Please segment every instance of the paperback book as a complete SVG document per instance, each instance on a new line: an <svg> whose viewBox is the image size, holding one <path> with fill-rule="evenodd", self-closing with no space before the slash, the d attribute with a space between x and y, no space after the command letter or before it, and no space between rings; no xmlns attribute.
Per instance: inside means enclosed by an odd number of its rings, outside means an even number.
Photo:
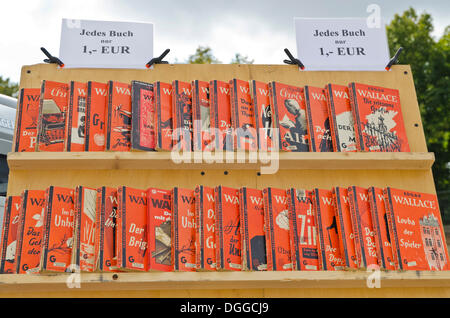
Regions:
<svg viewBox="0 0 450 318"><path fill-rule="evenodd" d="M210 121L211 135L215 151L226 150L232 151L234 148L231 126L231 114L230 91L230 84L222 81L214 80L209 83L210 91Z"/></svg>
<svg viewBox="0 0 450 318"><path fill-rule="evenodd" d="M173 147L178 150L187 151L192 151L192 133L193 129L192 124L192 94L191 96L192 89L190 83L176 80L172 83L173 92L172 90L172 116L174 121L173 124L174 143Z"/></svg>
<svg viewBox="0 0 450 318"><path fill-rule="evenodd" d="M131 143L131 150L142 151L155 151L155 104L153 88L153 84L137 81L132 81L131 84L132 106L132 120Z"/></svg>
<svg viewBox="0 0 450 318"><path fill-rule="evenodd" d="M33 88L31 89L21 89L20 92L15 127L14 141L13 143L15 152L34 152L37 140L37 127L39 115L40 93L40 88Z"/></svg>
<svg viewBox="0 0 450 318"><path fill-rule="evenodd" d="M85 151L104 151L106 147L106 124L107 102L108 91L107 84L90 81L87 84L87 93L86 116L85 141Z"/></svg>
<svg viewBox="0 0 450 318"><path fill-rule="evenodd" d="M16 258L17 240L17 234L19 223L21 204L22 200L21 196L7 196L5 203L5 208L3 218L1 249L0 269L0 273L16 273L16 269L15 262Z"/></svg>
<svg viewBox="0 0 450 318"><path fill-rule="evenodd" d="M107 101L108 105L107 114L106 137L106 151L129 151L131 147L131 85L114 81L108 81L108 96Z"/></svg>
<svg viewBox="0 0 450 318"><path fill-rule="evenodd" d="M255 127L258 138L257 137L258 145L258 149L265 151L273 151L274 149L279 150L275 146L273 138L272 140L273 134L272 127L273 129L272 120L272 107L270 101L269 87L267 83L262 82L254 80L251 80L250 83L251 93L251 97L253 102L254 116Z"/></svg>
<svg viewBox="0 0 450 318"><path fill-rule="evenodd" d="M171 151L173 143L172 136L173 121L172 116L172 85L167 83L159 82L159 81L154 84L155 103L156 107L155 112L155 121L156 149L160 151Z"/></svg>
<svg viewBox="0 0 450 318"><path fill-rule="evenodd" d="M195 80L191 82L192 88L192 109L193 131L193 147L194 151L200 151L211 150L210 121L210 102L209 83L204 81Z"/></svg>
<svg viewBox="0 0 450 318"><path fill-rule="evenodd" d="M69 85L69 99L67 115L67 119L65 125L65 137L64 141L65 147L65 151L79 152L85 150L85 138L86 114L87 84L73 81L71 81Z"/></svg>

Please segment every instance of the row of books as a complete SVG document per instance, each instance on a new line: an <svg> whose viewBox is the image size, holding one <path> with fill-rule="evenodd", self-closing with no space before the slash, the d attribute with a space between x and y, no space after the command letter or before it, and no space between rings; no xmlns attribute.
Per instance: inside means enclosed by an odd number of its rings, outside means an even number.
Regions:
<svg viewBox="0 0 450 318"><path fill-rule="evenodd" d="M436 195L389 188L336 187L330 190L316 188L312 190L267 188L262 189L197 186L194 190L175 187L170 190L151 188L144 190L122 186L118 188L102 187L97 189L80 186L75 189L50 186L47 190L25 190L21 196L11 196L7 198L1 244L0 272L5 273L19 273L62 272L76 270L90 272L101 271L178 271L251 270L255 271L332 270L367 268L380 268L388 270L448 270L448 253Z"/></svg>
<svg viewBox="0 0 450 318"><path fill-rule="evenodd" d="M107 84L91 81L84 83L72 81L68 84L44 80L40 88L21 89L13 151L128 151L132 150L149 151L169 151L173 149L185 151L239 150L292 151L296 152L369 151L410 152L405 130L398 90L353 82L347 86L328 84L325 88L309 86L301 87L275 82L266 83L254 80L248 81L233 79L228 82L213 80L209 82L195 80L190 83L176 80L169 84L162 82L148 83L137 81L125 83L110 80Z"/></svg>

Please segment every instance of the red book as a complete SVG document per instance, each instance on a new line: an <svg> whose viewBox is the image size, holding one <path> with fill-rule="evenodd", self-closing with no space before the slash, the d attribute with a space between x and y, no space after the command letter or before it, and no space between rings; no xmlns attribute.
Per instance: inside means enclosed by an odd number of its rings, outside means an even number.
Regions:
<svg viewBox="0 0 450 318"><path fill-rule="evenodd" d="M317 234L315 222L315 218L311 191L307 191L302 189L296 189L292 188L287 190L287 194L289 211L289 218L291 257L294 270L319 270L319 263L317 247Z"/></svg>
<svg viewBox="0 0 450 318"><path fill-rule="evenodd" d="M38 123L37 129L38 133L38 138L36 146L36 151L63 151L65 135L64 136L66 114L68 103L68 84L44 80L42 83L40 101Z"/></svg>
<svg viewBox="0 0 450 318"><path fill-rule="evenodd" d="M95 237L94 262L94 267L96 271L107 271L112 272L117 271L117 254L116 250L117 240L117 210L118 206L117 189L106 187L102 187L97 189Z"/></svg>
<svg viewBox="0 0 450 318"><path fill-rule="evenodd" d="M172 222L172 241L173 247L172 262L174 271L195 271L196 267L196 260L195 255L196 251L195 242L196 225L195 220L194 191L189 189L182 189L175 186L172 191L172 211L173 215Z"/></svg>
<svg viewBox="0 0 450 318"><path fill-rule="evenodd" d="M16 272L20 274L27 273L27 274L38 273L41 256L41 247L44 224L45 196L45 191L41 190L24 190L22 197L22 203L20 211L20 215L16 253Z"/></svg>
<svg viewBox="0 0 450 318"><path fill-rule="evenodd" d="M356 151L356 140L353 116L350 101L348 87L334 84L328 84L325 89L327 100L331 131L334 139L333 146L334 151L339 152L352 152Z"/></svg>
<svg viewBox="0 0 450 318"><path fill-rule="evenodd" d="M394 256L398 261L399 269L404 270L449 270L448 258L449 256L437 198L436 195L390 188L389 187L384 190L385 199L388 211L391 215L393 232L391 234Z"/></svg>
<svg viewBox="0 0 450 318"><path fill-rule="evenodd" d="M209 83L204 81L195 80L191 82L192 88L192 106L193 128L193 146L194 151L201 151L210 150L211 145L210 126L210 120Z"/></svg>
<svg viewBox="0 0 450 318"><path fill-rule="evenodd" d="M351 215L351 211L347 188L341 187L334 187L333 190L333 194L335 206L335 210L338 234L340 246L341 255L344 261L347 268L359 268L358 263L356 251L355 246L355 237L353 231L353 227Z"/></svg>
<svg viewBox="0 0 450 318"><path fill-rule="evenodd" d="M383 189L375 187L370 187L368 190L371 214L375 235L376 247L378 258L378 262L381 267L388 270L396 270L396 265L393 258L391 240L389 232L389 227L385 205L383 191Z"/></svg>
<svg viewBox="0 0 450 318"><path fill-rule="evenodd" d="M108 105L107 115L106 136L106 151L129 151L131 146L131 85L113 81L108 81L108 100L107 98Z"/></svg>
<svg viewBox="0 0 450 318"><path fill-rule="evenodd" d="M136 189L128 187L120 186L117 192L118 197L117 242L118 251L117 256L117 265L119 269L130 271L146 271L148 266L148 258L146 254L148 242L147 231L147 194L145 190Z"/></svg>
<svg viewBox="0 0 450 318"><path fill-rule="evenodd" d="M172 84L173 91L172 92L172 104L173 106L172 110L174 139L175 144L172 146L176 149L186 151L192 151L192 108L191 93L192 89L190 83L176 80Z"/></svg>
<svg viewBox="0 0 450 318"><path fill-rule="evenodd" d="M282 271L288 271L292 270L292 262L290 250L289 221L289 209L287 201L287 195L285 190L272 188L268 187L263 190L264 203L266 234L267 258L267 270Z"/></svg>
<svg viewBox="0 0 450 318"><path fill-rule="evenodd" d="M342 258L339 243L339 238L332 191L317 188L313 190L313 199L317 228L318 238L318 243L319 263L322 270L342 270L345 264Z"/></svg>
<svg viewBox="0 0 450 318"><path fill-rule="evenodd" d="M378 258L376 250L375 233L373 227L369 201L367 189L359 187L353 186L348 188L348 195L350 203L353 228L353 232L355 236L355 249L360 267L367 268L371 267L376 268L378 267Z"/></svg>
<svg viewBox="0 0 450 318"><path fill-rule="evenodd" d="M42 272L50 271L55 272L67 272L70 265L73 244L74 215L74 191L73 189L50 186L46 191L46 205L44 215L44 227L41 253L40 270Z"/></svg>
<svg viewBox="0 0 450 318"><path fill-rule="evenodd" d="M249 270L260 271L267 270L267 262L264 224L264 203L263 194L261 190L247 188L245 186L239 190L240 214L240 224L242 241L242 270Z"/></svg>
<svg viewBox="0 0 450 318"><path fill-rule="evenodd" d="M304 88L287 85L277 82L269 82L269 87L272 109L272 118L273 128L278 129L279 149L284 151L299 152L309 152L305 99L304 101Z"/></svg>
<svg viewBox="0 0 450 318"><path fill-rule="evenodd" d="M239 193L237 189L221 186L219 186L214 189L215 197L215 214L216 218L215 229L216 255L217 269L220 270L241 271L241 241L240 228Z"/></svg>
<svg viewBox="0 0 450 318"><path fill-rule="evenodd" d="M195 209L197 229L196 236L196 260L197 270L216 270L216 258L215 251L216 253L215 232L215 211L214 188L201 186L197 186L195 190Z"/></svg>
<svg viewBox="0 0 450 318"><path fill-rule="evenodd" d="M85 151L104 151L106 146L106 123L107 101L107 97L108 93L107 84L89 81L87 85L87 103L86 108Z"/></svg>
<svg viewBox="0 0 450 318"><path fill-rule="evenodd" d="M72 151L77 152L84 151L85 147L85 137L86 115L87 84L78 82L71 81L69 87L69 101L68 110L66 115L67 119L65 125L65 134L66 138L64 139L65 147L65 151Z"/></svg>
<svg viewBox="0 0 450 318"><path fill-rule="evenodd" d="M231 115L230 92L229 84L222 81L214 80L209 83L210 91L210 123L212 139L214 143L214 148L218 150L234 150L231 126Z"/></svg>
<svg viewBox="0 0 450 318"><path fill-rule="evenodd" d="M172 138L172 129L173 125L172 110L172 85L167 83L157 81L154 85L155 103L156 107L155 112L155 121L156 149L160 151L171 151L173 143Z"/></svg>
<svg viewBox="0 0 450 318"><path fill-rule="evenodd" d="M357 83L349 83L350 98L355 124L357 147L358 151L391 152L409 152L410 150L404 125L400 101L399 92L397 89L393 89L363 84Z"/></svg>
<svg viewBox="0 0 450 318"><path fill-rule="evenodd" d="M14 141L13 142L15 152L34 152L37 139L37 127L39 115L40 89L38 88L32 89L21 89L20 92L15 127Z"/></svg>
<svg viewBox="0 0 450 318"><path fill-rule="evenodd" d="M148 205L148 237L149 249L148 258L149 270L162 271L172 271L171 256L171 227L172 209L171 190L165 190L153 188L149 188L147 191Z"/></svg>
<svg viewBox="0 0 450 318"><path fill-rule="evenodd" d="M253 101L254 117L255 127L257 133L258 139L258 149L265 151L270 151L274 150L274 146L272 138L273 133L272 130L273 127L272 122L272 109L270 101L269 87L267 83L251 80L250 83L251 92L251 96Z"/></svg>
<svg viewBox="0 0 450 318"><path fill-rule="evenodd" d="M20 215L20 211L22 199L21 196L8 196L5 202L5 208L3 217L3 221L1 247L0 273L16 273L16 269L15 262L16 258L17 236Z"/></svg>
<svg viewBox="0 0 450 318"><path fill-rule="evenodd" d="M131 81L132 105L132 121L131 144L131 149L141 151L151 151L155 150L155 103L153 89L153 84L137 81Z"/></svg>

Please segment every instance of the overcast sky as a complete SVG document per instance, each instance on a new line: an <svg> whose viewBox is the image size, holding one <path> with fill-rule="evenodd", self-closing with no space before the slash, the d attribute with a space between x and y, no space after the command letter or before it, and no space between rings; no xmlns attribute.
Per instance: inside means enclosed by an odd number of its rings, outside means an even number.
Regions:
<svg viewBox="0 0 450 318"><path fill-rule="evenodd" d="M29 1L15 0L7 1L3 0L0 5L0 75L16 82L20 81L20 69L22 65L41 63L45 57L39 48L44 45L53 55L58 55L62 18L119 21L151 22L155 24L154 55L159 55L166 48L170 48L172 52L165 58L170 62L183 62L192 54L199 45L211 47L215 56L224 63L229 63L236 52L251 58L257 64L281 64L286 57L283 49L287 46L296 56L296 48L293 17L367 17L366 7L370 4L378 4L381 8L381 16L388 23L396 13L401 13L412 5L419 13L425 11L432 15L435 28L433 35L437 38L441 36L446 26L450 24L450 0L440 0L419 1L389 0L306 0L237 1L189 0L185 1L103 0L77 1L37 0Z"/></svg>

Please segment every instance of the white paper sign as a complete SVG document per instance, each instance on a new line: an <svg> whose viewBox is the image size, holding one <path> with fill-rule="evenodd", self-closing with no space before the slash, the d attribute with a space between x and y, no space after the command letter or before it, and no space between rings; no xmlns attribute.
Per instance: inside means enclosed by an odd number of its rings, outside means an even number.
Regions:
<svg viewBox="0 0 450 318"><path fill-rule="evenodd" d="M334 71L344 70L365 71L380 71L384 70L389 61L389 53L385 28L384 23L380 22L378 26L368 23L367 18L324 19L310 18L294 18L295 26L298 58L305 66L305 71L329 70Z"/></svg>
<svg viewBox="0 0 450 318"><path fill-rule="evenodd" d="M62 19L62 26L59 57L67 68L128 68L141 69L145 68L145 64L153 58L153 23L122 22L83 20L78 20Z"/></svg>

